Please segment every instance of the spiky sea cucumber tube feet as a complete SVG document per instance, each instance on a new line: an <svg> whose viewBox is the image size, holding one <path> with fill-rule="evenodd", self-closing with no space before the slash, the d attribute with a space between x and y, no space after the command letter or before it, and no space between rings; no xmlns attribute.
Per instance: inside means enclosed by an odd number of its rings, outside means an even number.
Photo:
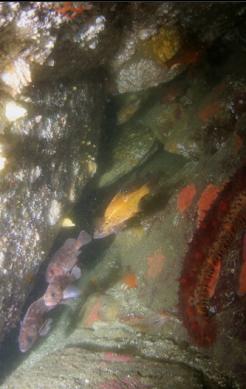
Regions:
<svg viewBox="0 0 246 389"><path fill-rule="evenodd" d="M199 227L195 232L189 248L184 260L183 268L180 279L179 300L184 324L193 342L200 346L208 346L212 345L216 338L216 316L211 316L210 311L210 303L211 299L215 293L224 259L230 248L237 233L244 230L246 226L246 164L235 173L232 178L225 186L223 190L218 196L214 203L207 213L206 217L201 222Z"/></svg>

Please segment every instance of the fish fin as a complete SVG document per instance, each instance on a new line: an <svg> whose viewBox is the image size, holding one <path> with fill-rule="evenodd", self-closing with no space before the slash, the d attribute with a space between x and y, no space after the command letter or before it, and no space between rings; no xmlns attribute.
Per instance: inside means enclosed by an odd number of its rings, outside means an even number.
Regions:
<svg viewBox="0 0 246 389"><path fill-rule="evenodd" d="M121 231L127 227L128 223L127 223L129 219L126 221L124 221L113 227L112 230L111 234L115 234L116 235Z"/></svg>
<svg viewBox="0 0 246 389"><path fill-rule="evenodd" d="M49 319L45 320L44 324L42 326L39 330L39 335L42 336L46 336L50 330L51 329L51 325L53 321L50 317Z"/></svg>
<svg viewBox="0 0 246 389"><path fill-rule="evenodd" d="M91 235L89 235L86 231L82 230L79 235L77 239L77 249L81 248L81 247L86 245L86 244L90 243L92 239Z"/></svg>
<svg viewBox="0 0 246 389"><path fill-rule="evenodd" d="M76 264L72 269L70 273L73 279L76 280L80 279L81 277L81 270Z"/></svg>
<svg viewBox="0 0 246 389"><path fill-rule="evenodd" d="M102 230L101 232L99 229L94 232L93 238L96 239L102 239L111 235L116 234L127 226L127 222L123 222L117 225L112 227L110 230L104 231Z"/></svg>
<svg viewBox="0 0 246 389"><path fill-rule="evenodd" d="M93 239L101 239L111 234L111 232L109 233L106 232L106 233L102 231L99 230L101 229L97 229L97 231L96 229L93 235Z"/></svg>
<svg viewBox="0 0 246 389"><path fill-rule="evenodd" d="M59 305L61 305L70 306L71 300L72 299L68 299L66 300L62 300Z"/></svg>
<svg viewBox="0 0 246 389"><path fill-rule="evenodd" d="M78 298L81 294L81 290L76 287L72 285L70 285L64 289L63 294L63 300L73 299L74 298Z"/></svg>

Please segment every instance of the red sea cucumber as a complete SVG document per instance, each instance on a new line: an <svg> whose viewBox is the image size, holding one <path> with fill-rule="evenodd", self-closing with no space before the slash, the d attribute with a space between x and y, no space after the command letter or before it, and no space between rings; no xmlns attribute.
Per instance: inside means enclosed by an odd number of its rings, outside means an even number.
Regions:
<svg viewBox="0 0 246 389"><path fill-rule="evenodd" d="M203 191L198 202L198 208L197 212L198 226L206 215L207 212L217 197L221 189L221 188L218 187L212 184L208 184L204 190Z"/></svg>
<svg viewBox="0 0 246 389"><path fill-rule="evenodd" d="M223 266L223 259L230 247L237 232L243 230L246 225L246 164L235 173L235 174L220 193L212 206L207 213L206 217L202 220L199 227L194 234L190 247L185 257L180 282L179 298L180 302L180 307L183 317L183 322L195 344L203 347L212 345L216 338L216 319L209 314L209 305L211 297L214 295L217 283L219 279L221 266Z"/></svg>

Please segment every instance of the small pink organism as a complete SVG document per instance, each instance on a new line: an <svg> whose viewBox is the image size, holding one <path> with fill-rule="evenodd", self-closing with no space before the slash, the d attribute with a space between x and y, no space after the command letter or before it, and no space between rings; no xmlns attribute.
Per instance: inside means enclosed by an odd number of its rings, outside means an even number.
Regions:
<svg viewBox="0 0 246 389"><path fill-rule="evenodd" d="M84 322L84 326L87 328L91 328L96 321L100 321L101 319L101 314L102 304L101 297L99 296L94 303L86 316Z"/></svg>
<svg viewBox="0 0 246 389"><path fill-rule="evenodd" d="M134 359L134 357L130 355L126 354L120 354L112 352L104 352L102 358L103 360L109 362L116 362L125 363L132 362Z"/></svg>
<svg viewBox="0 0 246 389"><path fill-rule="evenodd" d="M163 251L159 248L152 254L147 257L147 266L146 277L149 279L156 279L157 277L162 271L163 270L166 257L165 256L162 252Z"/></svg>

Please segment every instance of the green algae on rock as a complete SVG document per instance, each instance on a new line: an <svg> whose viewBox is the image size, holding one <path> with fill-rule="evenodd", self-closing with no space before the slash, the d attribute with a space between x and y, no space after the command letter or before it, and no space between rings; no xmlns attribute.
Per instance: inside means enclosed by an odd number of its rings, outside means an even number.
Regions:
<svg viewBox="0 0 246 389"><path fill-rule="evenodd" d="M156 150L155 140L148 127L136 122L137 123L122 125L119 129L117 137L111 146L112 148L112 159L111 166L100 178L99 187L102 187L110 185L142 163Z"/></svg>

